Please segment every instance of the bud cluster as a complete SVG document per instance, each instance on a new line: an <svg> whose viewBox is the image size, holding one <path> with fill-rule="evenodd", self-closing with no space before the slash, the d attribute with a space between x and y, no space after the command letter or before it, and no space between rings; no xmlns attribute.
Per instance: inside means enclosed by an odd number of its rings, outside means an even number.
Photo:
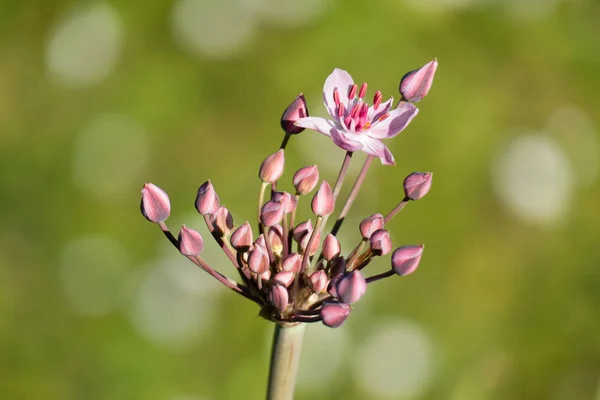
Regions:
<svg viewBox="0 0 600 400"><path fill-rule="evenodd" d="M394 275L404 276L414 272L420 261L424 246L401 246L392 252L392 240L386 225L407 203L423 198L430 189L432 175L428 173L413 173L406 178L403 186L404 196L395 208L385 215L377 213L363 219L357 228L362 238L354 248L344 252L336 235L356 193L349 196L331 233L325 233L326 219L336 211L337 194L343 180L342 170L333 190L328 181L320 179L318 166L314 165L302 167L294 173L291 184L292 192L281 190L285 161L285 147L290 137L303 131L294 124L298 119L308 117L308 112L304 98L301 94L286 109L280 122L286 136L280 149L266 158L259 167L258 175L261 182L258 199L256 231L248 220L236 226L231 212L220 203L220 199L210 179L199 187L194 204L199 214L203 216L208 229L238 272L241 283L224 276L209 266L200 256L205 243L199 232L183 226L176 238L169 230L165 222L170 213L170 201L165 191L150 183L143 186L141 212L150 221L159 225L163 232L182 254L226 286L258 304L261 309L260 315L269 320L283 324L321 321L329 327L337 327L344 323L352 309L352 305L363 297L369 283ZM436 63L424 66L425 70L406 75L401 86L404 101L418 101L428 92ZM366 277L363 270L374 258L392 253L389 270L381 274ZM296 222L296 211L303 200L315 216L305 221ZM363 176L356 179L357 183L365 180ZM309 202L304 196L312 196Z"/></svg>

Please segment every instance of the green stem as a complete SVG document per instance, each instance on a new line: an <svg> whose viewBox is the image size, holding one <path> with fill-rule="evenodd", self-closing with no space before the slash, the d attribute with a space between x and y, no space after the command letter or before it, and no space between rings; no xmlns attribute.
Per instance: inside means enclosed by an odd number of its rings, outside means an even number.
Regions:
<svg viewBox="0 0 600 400"><path fill-rule="evenodd" d="M306 324L301 323L291 326L287 326L275 324L268 384L267 400L292 400L294 396L295 383L298 370L299 360L302 346L302 342Z"/></svg>

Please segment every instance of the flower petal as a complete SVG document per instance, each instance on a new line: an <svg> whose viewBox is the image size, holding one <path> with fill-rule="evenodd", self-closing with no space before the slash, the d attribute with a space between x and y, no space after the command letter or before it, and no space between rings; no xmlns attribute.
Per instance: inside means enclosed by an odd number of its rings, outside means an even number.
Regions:
<svg viewBox="0 0 600 400"><path fill-rule="evenodd" d="M389 116L385 119L383 121L375 122L368 131L368 135L374 138L379 139L392 138L402 131L418 113L418 108L412 104L407 102L402 102L397 108L389 112Z"/></svg>
<svg viewBox="0 0 600 400"><path fill-rule="evenodd" d="M393 101L393 97L389 97L391 98L387 101L380 104L380 105L376 110L372 105L369 109L368 117L369 121L370 121L376 120L386 113L388 113L392 105Z"/></svg>
<svg viewBox="0 0 600 400"><path fill-rule="evenodd" d="M367 154L379 157L383 165L395 165L395 160L392 154L382 141L378 139L373 138L367 135L360 135L360 141L363 145L362 150Z"/></svg>
<svg viewBox="0 0 600 400"><path fill-rule="evenodd" d="M349 136L346 132L335 129L331 129L330 133L334 143L339 147L347 151L354 151L359 150L363 148L363 144L359 141L351 138ZM360 134L355 137L358 138L362 136L367 137L365 134Z"/></svg>
<svg viewBox="0 0 600 400"><path fill-rule="evenodd" d="M311 129L319 132L327 136L331 136L330 131L335 128L336 124L332 121L324 118L318 117L305 117L307 118L302 118L296 121L295 125L299 127Z"/></svg>
<svg viewBox="0 0 600 400"><path fill-rule="evenodd" d="M336 120L338 119L335 101L333 97L334 89L337 88L338 90L341 102L347 105L348 101L348 95L349 87L355 83L347 71L336 68L328 77L325 82L323 90L324 103L331 117Z"/></svg>

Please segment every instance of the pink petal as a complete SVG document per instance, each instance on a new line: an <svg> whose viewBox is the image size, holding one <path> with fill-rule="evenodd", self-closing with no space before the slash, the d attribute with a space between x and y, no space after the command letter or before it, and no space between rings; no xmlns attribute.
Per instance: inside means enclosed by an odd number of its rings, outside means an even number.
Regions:
<svg viewBox="0 0 600 400"><path fill-rule="evenodd" d="M410 103L404 102L399 105L399 107L389 112L389 116L382 121L374 123L368 132L368 135L374 138L379 139L392 138L402 131L418 113L418 108Z"/></svg>
<svg viewBox="0 0 600 400"><path fill-rule="evenodd" d="M330 132L334 143L339 147L347 151L354 151L359 150L363 148L363 144L359 141L355 140L349 138L349 135L342 131L336 129L332 129ZM369 137L364 134L359 134L355 137L359 138L361 136Z"/></svg>
<svg viewBox="0 0 600 400"><path fill-rule="evenodd" d="M348 95L349 87L355 83L347 71L336 68L328 77L325 82L323 90L324 102L327 109L332 118L338 119L336 107L333 96L334 89L337 88L340 96L340 101L346 105L348 102Z"/></svg>
<svg viewBox="0 0 600 400"><path fill-rule="evenodd" d="M366 135L362 135L361 140L363 146L362 150L368 154L379 157L383 165L395 165L395 161L392 154L382 141L379 140Z"/></svg>
<svg viewBox="0 0 600 400"><path fill-rule="evenodd" d="M295 125L299 127L311 129L319 132L327 136L331 136L330 131L335 128L335 123L332 121L324 118L318 117L305 117L307 118L302 118L296 121Z"/></svg>

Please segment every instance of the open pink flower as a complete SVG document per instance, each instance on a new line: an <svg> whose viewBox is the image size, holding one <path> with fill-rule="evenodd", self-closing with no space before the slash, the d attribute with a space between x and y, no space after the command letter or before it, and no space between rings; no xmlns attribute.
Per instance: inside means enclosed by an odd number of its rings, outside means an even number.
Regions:
<svg viewBox="0 0 600 400"><path fill-rule="evenodd" d="M418 108L407 102L401 102L396 109L392 109L393 97L383 103L380 90L375 93L372 107L363 101L368 84L363 83L359 89L348 72L340 69L335 69L325 82L323 91L325 105L332 119L313 117L302 118L295 122L297 126L315 130L331 138L337 146L347 151L354 151L361 150L371 155L379 157L383 165L395 165L394 157L381 140L394 137L406 127L418 112Z"/></svg>

